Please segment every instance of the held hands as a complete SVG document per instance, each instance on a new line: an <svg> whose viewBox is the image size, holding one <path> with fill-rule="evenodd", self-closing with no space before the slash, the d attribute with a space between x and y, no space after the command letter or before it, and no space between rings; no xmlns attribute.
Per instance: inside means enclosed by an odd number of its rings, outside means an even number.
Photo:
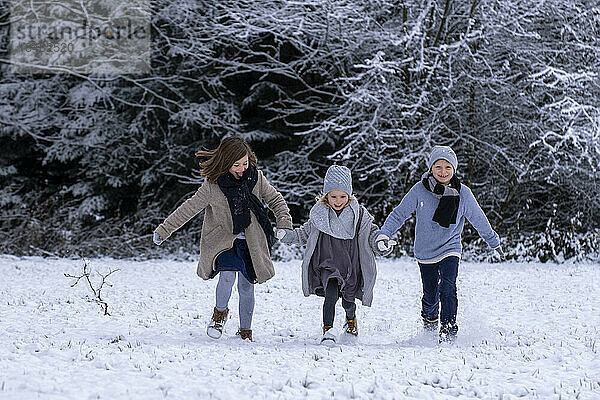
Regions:
<svg viewBox="0 0 600 400"><path fill-rule="evenodd" d="M292 230L288 229L283 229L275 228L274 232L277 239L285 243L287 243L283 240L288 232L292 232Z"/></svg>
<svg viewBox="0 0 600 400"><path fill-rule="evenodd" d="M157 245L159 245L164 241L157 232L154 232L153 238L153 242Z"/></svg>
<svg viewBox="0 0 600 400"><path fill-rule="evenodd" d="M379 234L375 240L378 250L382 252L386 252L391 250L397 243L396 241L390 239L387 235L381 234Z"/></svg>
<svg viewBox="0 0 600 400"><path fill-rule="evenodd" d="M275 237L279 240L283 239L286 233L284 229L275 228L274 233L275 233Z"/></svg>

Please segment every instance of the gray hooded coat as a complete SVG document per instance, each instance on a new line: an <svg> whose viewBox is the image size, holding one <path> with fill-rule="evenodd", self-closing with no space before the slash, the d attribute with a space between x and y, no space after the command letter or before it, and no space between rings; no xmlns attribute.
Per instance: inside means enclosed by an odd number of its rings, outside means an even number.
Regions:
<svg viewBox="0 0 600 400"><path fill-rule="evenodd" d="M354 215L352 224L354 228L351 232L347 227L344 227L334 211L326 205L320 202L314 205L310 212L309 220L299 228L287 231L281 242L289 244L294 243L306 246L302 266L302 283L303 295L308 296L315 291L310 286L311 279L310 275L311 271L310 264L320 232L339 237L340 235L347 239L347 232L354 236L358 220L359 210L363 209L361 225L358 229L358 240L360 267L362 272L364 285L363 292L362 305L371 306L377 271L376 270L375 254L384 255L377 250L375 242L376 235L379 229L373 222L373 218L364 207L360 206L356 200L352 200L348 207L352 209L352 213L340 214L340 218L346 215Z"/></svg>

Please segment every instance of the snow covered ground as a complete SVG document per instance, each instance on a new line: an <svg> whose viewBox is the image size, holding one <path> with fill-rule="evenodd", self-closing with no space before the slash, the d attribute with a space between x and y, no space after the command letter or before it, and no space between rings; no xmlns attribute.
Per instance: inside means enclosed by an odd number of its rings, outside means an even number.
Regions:
<svg viewBox="0 0 600 400"><path fill-rule="evenodd" d="M321 328L321 298L301 296L299 262L276 263L277 277L257 287L257 302L253 325L255 342L244 342L234 336L237 326L237 294L231 298L232 316L223 339L215 341L204 334L213 305L215 281L204 281L195 276L195 263L164 260L136 262L107 259L90 260L95 270L121 269L107 279L114 285L104 290L112 316L104 316L99 306L86 298L90 290L82 282L72 288L64 273L76 274L82 270L83 261L2 256L0 260L0 399L295 399L299 398L380 399L600 399L600 266L595 264L571 264L507 263L491 264L461 263L459 275L459 338L455 344L438 345L434 335L422 333L419 320L420 292L418 270L412 259L380 260L373 308L358 307L359 340L328 349L318 344ZM335 331L342 330L343 309L338 304Z"/></svg>

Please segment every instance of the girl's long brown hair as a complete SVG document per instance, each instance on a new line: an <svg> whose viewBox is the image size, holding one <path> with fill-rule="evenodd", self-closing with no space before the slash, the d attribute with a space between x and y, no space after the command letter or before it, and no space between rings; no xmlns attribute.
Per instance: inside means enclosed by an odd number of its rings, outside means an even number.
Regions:
<svg viewBox="0 0 600 400"><path fill-rule="evenodd" d="M257 167L257 157L244 139L239 136L229 136L222 139L219 145L216 149L212 150L201 149L194 154L198 157L204 157L209 159L199 163L201 170L201 175L206 177L210 183L215 183L220 176L228 172L234 163L242 158L246 155L248 155L249 164Z"/></svg>

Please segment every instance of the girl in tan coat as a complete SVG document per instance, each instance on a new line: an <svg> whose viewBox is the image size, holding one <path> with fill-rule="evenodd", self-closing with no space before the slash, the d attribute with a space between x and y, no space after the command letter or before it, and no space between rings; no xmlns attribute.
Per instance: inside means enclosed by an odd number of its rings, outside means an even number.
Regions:
<svg viewBox="0 0 600 400"><path fill-rule="evenodd" d="M257 166L257 158L245 140L238 136L231 136L223 139L217 149L197 151L196 156L209 158L200 164L201 174L207 178L197 192L174 211L154 232L154 243L160 244L188 221L204 209L205 214L202 228L200 254L197 272L202 279L210 279L219 275L216 291L216 304L207 331L208 336L216 339L221 337L228 313L228 303L236 276L238 281L240 327L237 333L244 339L252 340L251 324L254 305L254 284L265 282L276 274L270 256L271 248L276 239L263 202L274 212L278 229L292 229L292 222L288 207L281 194L271 186Z"/></svg>

